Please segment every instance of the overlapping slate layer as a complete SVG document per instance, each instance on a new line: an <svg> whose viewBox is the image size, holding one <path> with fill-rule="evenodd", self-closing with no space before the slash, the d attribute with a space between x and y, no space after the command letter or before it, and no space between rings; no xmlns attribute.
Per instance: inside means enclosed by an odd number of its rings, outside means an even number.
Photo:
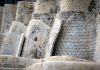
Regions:
<svg viewBox="0 0 100 70"><path fill-rule="evenodd" d="M49 34L51 27L45 24L43 21L35 19L32 19L30 22L28 27L27 28L26 34L25 35L26 39L24 48L23 53L23 55L22 56L30 58L43 58L45 55L45 47L48 41Z"/></svg>
<svg viewBox="0 0 100 70"><path fill-rule="evenodd" d="M24 25L25 24L18 21L13 21L11 26L9 30L10 33L14 33L20 35L21 35L21 34L26 32L27 27L28 26Z"/></svg>
<svg viewBox="0 0 100 70"><path fill-rule="evenodd" d="M34 2L20 1L19 0L17 7L16 16L16 20L25 24L26 25L28 25L29 21L30 21L32 16L32 12L34 11Z"/></svg>
<svg viewBox="0 0 100 70"><path fill-rule="evenodd" d="M3 11L3 7L0 7L0 33L1 31L2 21Z"/></svg>
<svg viewBox="0 0 100 70"><path fill-rule="evenodd" d="M21 41L21 38L23 40L21 37L21 35L19 35L12 33L7 33L3 41L1 48L1 54L4 55L10 55L19 56L17 54L19 50L19 47L23 47L19 45L22 43L20 43Z"/></svg>
<svg viewBox="0 0 100 70"><path fill-rule="evenodd" d="M16 11L16 5L9 4L5 4L4 9L2 23L1 32L4 34L9 31L10 25L11 27L12 21L16 20L15 19Z"/></svg>

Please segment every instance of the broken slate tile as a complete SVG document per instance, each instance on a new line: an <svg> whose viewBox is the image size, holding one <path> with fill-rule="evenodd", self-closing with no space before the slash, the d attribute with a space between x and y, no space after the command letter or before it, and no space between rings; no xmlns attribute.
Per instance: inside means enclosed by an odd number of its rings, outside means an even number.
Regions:
<svg viewBox="0 0 100 70"><path fill-rule="evenodd" d="M22 23L18 21L13 21L11 26L9 30L10 33L14 33L20 35L21 35L21 34L26 32L27 26Z"/></svg>
<svg viewBox="0 0 100 70"><path fill-rule="evenodd" d="M19 35L12 33L7 33L3 41L1 48L1 54L4 55L12 55L16 56L17 51L18 53L20 43L21 41L21 35Z"/></svg>
<svg viewBox="0 0 100 70"><path fill-rule="evenodd" d="M4 9L3 17L2 21L2 25L1 32L4 34L9 31L10 25L11 27L12 21L16 20L15 19L16 11L16 5L9 4L5 4Z"/></svg>
<svg viewBox="0 0 100 70"><path fill-rule="evenodd" d="M0 7L0 33L1 31L2 21L3 11L3 7Z"/></svg>
<svg viewBox="0 0 100 70"><path fill-rule="evenodd" d="M30 22L28 27L27 28L26 34L25 35L26 39L24 47L22 56L24 57L33 58L43 58L45 55L45 47L48 41L49 35L49 34L51 27L47 25L40 20L34 19L33 18Z"/></svg>
<svg viewBox="0 0 100 70"><path fill-rule="evenodd" d="M16 20L25 24L26 25L28 25L29 21L30 21L32 16L32 12L34 11L34 2L20 1L19 0L17 7L16 16Z"/></svg>

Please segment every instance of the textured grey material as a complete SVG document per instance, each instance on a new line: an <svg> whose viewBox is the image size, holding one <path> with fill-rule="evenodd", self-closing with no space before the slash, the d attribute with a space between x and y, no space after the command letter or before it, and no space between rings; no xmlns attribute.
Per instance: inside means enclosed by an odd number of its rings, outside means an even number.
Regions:
<svg viewBox="0 0 100 70"><path fill-rule="evenodd" d="M60 11L84 11L88 10L89 6L90 6L91 0L73 0L75 1L71 0L60 0Z"/></svg>
<svg viewBox="0 0 100 70"><path fill-rule="evenodd" d="M100 14L98 14L96 18L97 26L97 34L96 41L96 45L94 55L94 61L98 62L99 64L100 62L100 52L99 54L100 50Z"/></svg>
<svg viewBox="0 0 100 70"><path fill-rule="evenodd" d="M55 15L48 14L44 13L45 14L39 14L33 13L32 18L33 19L37 19L43 21L43 22L51 27L53 26L54 20Z"/></svg>
<svg viewBox="0 0 100 70"><path fill-rule="evenodd" d="M9 30L10 33L14 33L20 35L21 35L21 34L26 32L27 26L23 25L25 24L18 21L13 21L11 26Z"/></svg>
<svg viewBox="0 0 100 70"><path fill-rule="evenodd" d="M59 0L37 0L35 4L34 13L39 13L37 14L43 13L56 14L59 10Z"/></svg>
<svg viewBox="0 0 100 70"><path fill-rule="evenodd" d="M3 7L0 7L0 33L1 31L2 21L3 11Z"/></svg>
<svg viewBox="0 0 100 70"><path fill-rule="evenodd" d="M16 16L16 20L25 24L26 25L28 25L29 21L30 21L32 16L32 12L34 11L34 2L20 1L19 0L17 7Z"/></svg>
<svg viewBox="0 0 100 70"><path fill-rule="evenodd" d="M3 41L1 48L1 54L4 55L14 55L15 56L17 52L20 42L21 35L17 35L13 33L7 33Z"/></svg>
<svg viewBox="0 0 100 70"><path fill-rule="evenodd" d="M1 46L4 38L4 35L0 34L0 48L1 50Z"/></svg>
<svg viewBox="0 0 100 70"><path fill-rule="evenodd" d="M82 12L62 12L58 13L56 18L57 18L62 21L60 23L56 23L56 20L54 24L54 25L58 24L59 26L61 23L61 28L55 43L54 46L53 54L51 55L68 55L79 58L85 59L92 60L94 55L95 42L96 38L96 27L95 16L87 12L86 13ZM54 26L54 28L56 27L58 26ZM53 45L51 46L52 48L53 46ZM54 29L53 32L55 31ZM51 43L50 41L49 44ZM52 50L51 48L50 50Z"/></svg>
<svg viewBox="0 0 100 70"><path fill-rule="evenodd" d="M45 55L45 51L46 45L48 41L48 38L51 27L47 25L44 23L43 22L43 21L35 19L32 19L30 22L28 27L27 28L26 34L25 35L26 39L25 44L23 51L23 55L22 56L30 58L43 58Z"/></svg>
<svg viewBox="0 0 100 70"><path fill-rule="evenodd" d="M5 33L9 31L10 25L11 27L12 21L16 20L15 19L16 11L16 5L9 4L5 4L4 9L2 23L1 32L5 34Z"/></svg>
<svg viewBox="0 0 100 70"><path fill-rule="evenodd" d="M100 0L94 0L95 7L96 13L96 15L99 11L100 13Z"/></svg>

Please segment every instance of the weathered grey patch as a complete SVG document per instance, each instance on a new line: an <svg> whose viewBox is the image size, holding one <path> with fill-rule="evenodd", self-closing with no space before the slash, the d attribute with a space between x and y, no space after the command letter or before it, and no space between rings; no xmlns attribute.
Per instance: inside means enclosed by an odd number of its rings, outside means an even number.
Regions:
<svg viewBox="0 0 100 70"><path fill-rule="evenodd" d="M61 0L60 3L60 10L63 11L67 11L65 12L70 11L84 11L88 10L88 8L90 5L91 0L73 0L75 1L71 0Z"/></svg>
<svg viewBox="0 0 100 70"><path fill-rule="evenodd" d="M34 2L20 1L19 0L17 7L16 16L16 20L21 22L25 24L26 25L28 25L29 21L30 21L32 16L32 12L34 11Z"/></svg>
<svg viewBox="0 0 100 70"><path fill-rule="evenodd" d="M15 56L17 52L20 42L21 35L19 35L12 33L7 33L3 41L1 48L1 54L4 55L14 55Z"/></svg>
<svg viewBox="0 0 100 70"><path fill-rule="evenodd" d="M3 34L0 34L0 48L1 50L2 41L3 43L4 35Z"/></svg>
<svg viewBox="0 0 100 70"><path fill-rule="evenodd" d="M94 0L95 8L94 10L96 10L96 14L100 12L100 0Z"/></svg>
<svg viewBox="0 0 100 70"><path fill-rule="evenodd" d="M21 35L21 34L26 32L27 26L23 25L25 24L18 21L13 21L11 26L9 30L10 33L14 33L20 35Z"/></svg>
<svg viewBox="0 0 100 70"><path fill-rule="evenodd" d="M16 13L16 5L9 4L5 4L4 9L2 23L1 32L5 34L5 33L9 31L10 25L11 27L12 21L16 20L15 19Z"/></svg>
<svg viewBox="0 0 100 70"><path fill-rule="evenodd" d="M37 0L35 4L34 14L35 13L40 13L38 14L43 13L56 14L59 10L59 0Z"/></svg>
<svg viewBox="0 0 100 70"><path fill-rule="evenodd" d="M0 55L0 70L2 68L6 68L6 70L8 70L10 67L11 69L12 70L12 68L21 68L25 68L36 63L37 62L41 61L36 59L31 59L20 57L13 56L5 55ZM14 69L14 70L15 70L16 69Z"/></svg>
<svg viewBox="0 0 100 70"><path fill-rule="evenodd" d="M1 31L2 21L3 11L3 7L0 7L0 33Z"/></svg>
<svg viewBox="0 0 100 70"><path fill-rule="evenodd" d="M38 19L42 21L51 27L53 26L54 20L55 15L51 14L53 15L49 14L45 14L47 13L42 14L38 14L34 13L33 12L32 19Z"/></svg>
<svg viewBox="0 0 100 70"><path fill-rule="evenodd" d="M94 55L94 61L98 62L99 64L100 62L100 52L99 54L100 50L100 15L99 13L96 19L97 21L96 20L97 24L97 34L96 41L96 45Z"/></svg>
<svg viewBox="0 0 100 70"><path fill-rule="evenodd" d="M55 40L56 37L58 32L54 33L55 37L55 38L51 36L51 39L51 40L48 41L55 41L53 42L49 42L50 45L51 43L50 47L49 46L48 44L49 49L50 48L52 47L53 47L53 43L54 44L54 48L49 50L51 50L51 51L54 50L53 53L51 52L53 56L54 55L67 55L75 57L84 59L93 60L94 52L96 36L96 25L95 16L91 14L86 12L86 13L83 12L82 14L77 12L70 12L65 15L67 15L69 15L68 19L67 16L66 17L65 19L59 19L62 17L56 17L62 22L58 23L57 22L56 20L54 24L55 26L52 28L56 28L57 28L57 24L58 26L58 30L59 31L60 28L60 31L56 40L56 43ZM52 29L51 33L55 32L55 31L58 31L56 30L57 29L53 30ZM53 38L55 39L52 40L52 37ZM60 24L61 26L59 29ZM46 51L49 52L50 52L50 51Z"/></svg>
<svg viewBox="0 0 100 70"><path fill-rule="evenodd" d="M21 56L32 58L43 58L45 55L45 48L47 47L45 47L48 41L49 33L51 28L49 28L51 27L47 25L40 20L34 19L33 18L30 22L28 27L27 28L26 34L25 35L26 39L24 48L23 53L23 55Z"/></svg>
<svg viewBox="0 0 100 70"><path fill-rule="evenodd" d="M99 70L100 68L100 64L99 64L95 62L84 62L70 61L52 61L54 62L50 61L45 61L47 62L39 62L33 65L26 68L26 70L39 70L43 69L44 70L92 70L90 69L95 70Z"/></svg>

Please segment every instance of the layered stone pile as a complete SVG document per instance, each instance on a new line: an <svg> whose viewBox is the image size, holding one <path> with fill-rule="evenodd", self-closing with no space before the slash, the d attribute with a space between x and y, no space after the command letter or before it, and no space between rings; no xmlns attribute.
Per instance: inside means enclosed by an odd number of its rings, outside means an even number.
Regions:
<svg viewBox="0 0 100 70"><path fill-rule="evenodd" d="M24 1L20 1L15 5L9 4L5 4L4 7L0 7L0 70L100 70L100 52L99 54L100 48L100 21L100 1L98 0L27 0L29 1L25 0Z"/></svg>

